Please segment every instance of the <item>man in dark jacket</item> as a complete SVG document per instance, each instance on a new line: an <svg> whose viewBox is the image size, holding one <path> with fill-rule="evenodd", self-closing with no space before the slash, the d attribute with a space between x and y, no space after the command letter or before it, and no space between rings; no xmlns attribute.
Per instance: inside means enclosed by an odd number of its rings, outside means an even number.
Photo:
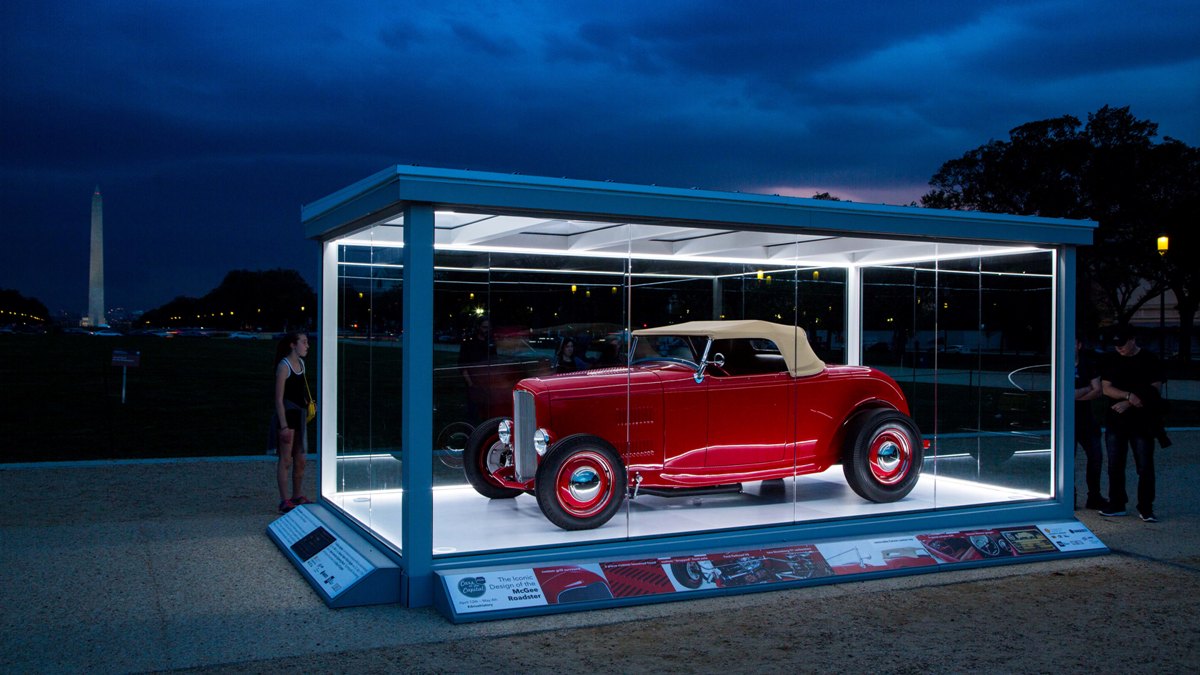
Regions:
<svg viewBox="0 0 1200 675"><path fill-rule="evenodd" d="M1098 366L1089 350L1083 349L1083 341L1077 337L1075 343L1075 364L1074 387L1075 413L1075 442L1084 449L1086 460L1086 475L1087 494L1085 509L1104 510L1108 505L1102 495L1101 482L1103 459L1100 424L1093 414L1092 401L1102 397L1101 381Z"/></svg>
<svg viewBox="0 0 1200 675"><path fill-rule="evenodd" d="M1100 515L1113 517L1126 515L1127 496L1125 482L1127 452L1132 449L1138 477L1138 496L1137 509L1143 521L1158 522L1152 506L1155 496L1155 478L1153 456L1155 437L1162 426L1163 400L1160 393L1165 376L1161 362L1157 356L1140 348L1130 327L1121 326L1113 337L1114 353L1106 354L1100 369L1103 393L1109 400L1105 438L1109 463L1109 495L1107 508L1100 511Z"/></svg>

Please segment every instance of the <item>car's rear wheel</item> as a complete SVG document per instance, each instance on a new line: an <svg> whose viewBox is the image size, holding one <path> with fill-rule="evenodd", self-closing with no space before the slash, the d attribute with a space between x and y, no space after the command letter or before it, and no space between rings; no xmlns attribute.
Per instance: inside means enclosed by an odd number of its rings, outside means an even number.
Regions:
<svg viewBox="0 0 1200 675"><path fill-rule="evenodd" d="M551 448L539 466L536 475L535 492L539 506L547 518L556 525L567 530L591 529L602 526L619 510L627 486L626 471L616 450L606 442L594 436L579 434L562 439Z"/></svg>
<svg viewBox="0 0 1200 675"><path fill-rule="evenodd" d="M858 413L849 423L843 457L843 469L848 484L860 497L875 502L892 502L901 499L911 492L919 477L923 460L923 449L919 431L911 418L898 411L889 409L875 409Z"/></svg>
<svg viewBox="0 0 1200 675"><path fill-rule="evenodd" d="M524 490L505 486L500 477L513 473L512 450L500 441L498 430L503 418L493 418L479 425L471 434L466 443L463 453L463 463L464 473L471 486L480 494L491 499L501 499L512 498L522 494Z"/></svg>

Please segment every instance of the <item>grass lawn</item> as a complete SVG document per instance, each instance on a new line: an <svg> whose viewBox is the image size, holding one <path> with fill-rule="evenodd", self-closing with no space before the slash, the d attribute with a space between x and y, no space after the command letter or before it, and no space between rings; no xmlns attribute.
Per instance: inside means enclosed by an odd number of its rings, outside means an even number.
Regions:
<svg viewBox="0 0 1200 675"><path fill-rule="evenodd" d="M0 417L4 431L0 439L0 462L258 454L264 452L272 406L274 341L202 338L98 337L83 335L0 335ZM113 349L141 351L141 366L128 369L125 404L121 403L122 369L111 365Z"/></svg>

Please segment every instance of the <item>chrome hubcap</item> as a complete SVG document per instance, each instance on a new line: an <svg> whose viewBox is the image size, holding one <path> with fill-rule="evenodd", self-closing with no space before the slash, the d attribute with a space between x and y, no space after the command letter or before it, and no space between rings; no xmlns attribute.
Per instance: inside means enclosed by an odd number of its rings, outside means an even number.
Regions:
<svg viewBox="0 0 1200 675"><path fill-rule="evenodd" d="M569 478L568 490L572 498L580 502L590 502L597 497L602 485L599 474L593 469L589 467L576 468Z"/></svg>
<svg viewBox="0 0 1200 675"><path fill-rule="evenodd" d="M901 464L901 454L898 445L894 442L888 441L879 448L877 462L880 468L889 473L893 472Z"/></svg>
<svg viewBox="0 0 1200 675"><path fill-rule="evenodd" d="M487 473L494 474L507 464L507 460L508 451L506 446L500 442L496 442L490 446L484 457L484 462Z"/></svg>
<svg viewBox="0 0 1200 675"><path fill-rule="evenodd" d="M871 443L869 454L870 470L876 480L888 486L903 481L909 472L913 452L910 438L904 429L895 425L888 425L878 430Z"/></svg>

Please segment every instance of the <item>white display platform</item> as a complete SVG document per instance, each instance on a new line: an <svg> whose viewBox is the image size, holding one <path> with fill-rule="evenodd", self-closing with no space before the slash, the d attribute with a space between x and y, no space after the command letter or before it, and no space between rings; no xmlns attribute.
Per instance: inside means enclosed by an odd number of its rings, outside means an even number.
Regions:
<svg viewBox="0 0 1200 675"><path fill-rule="evenodd" d="M434 555L513 549L791 523L1031 500L1050 498L1051 494L1007 488L926 473L911 494L901 501L887 504L868 503L848 487L839 465L822 473L746 485L743 493L671 498L639 494L635 500L626 500L625 509L601 528L571 532L558 528L545 518L532 495L522 495L513 499L489 500L467 486L433 488L434 527L433 536ZM402 491L390 491L339 495L332 500L353 517L389 541L400 542Z"/></svg>

